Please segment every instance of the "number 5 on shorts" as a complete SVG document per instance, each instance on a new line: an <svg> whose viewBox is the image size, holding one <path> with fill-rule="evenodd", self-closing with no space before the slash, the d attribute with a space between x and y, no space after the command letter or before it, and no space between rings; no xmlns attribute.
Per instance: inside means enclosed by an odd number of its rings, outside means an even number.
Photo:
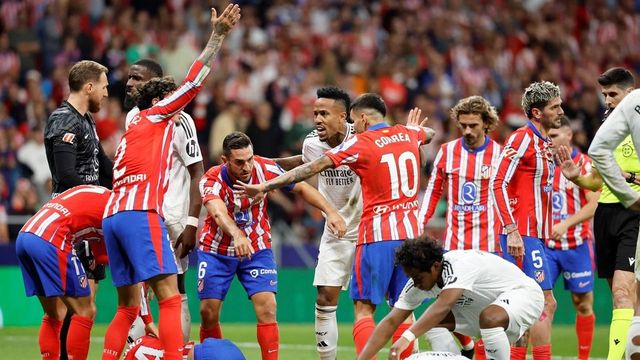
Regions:
<svg viewBox="0 0 640 360"><path fill-rule="evenodd" d="M538 269L543 267L543 261L541 256L540 255L540 250L533 250L531 253L532 259L532 263L534 267Z"/></svg>

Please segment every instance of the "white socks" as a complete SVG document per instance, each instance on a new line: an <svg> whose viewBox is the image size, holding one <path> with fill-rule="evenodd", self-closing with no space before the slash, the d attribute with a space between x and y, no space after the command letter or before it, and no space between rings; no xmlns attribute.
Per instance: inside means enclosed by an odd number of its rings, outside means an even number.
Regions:
<svg viewBox="0 0 640 360"><path fill-rule="evenodd" d="M639 345L633 345L633 337L640 337L640 316L634 316L632 319L631 324L628 330L628 334L626 346L625 357L627 360L631 359L631 355L635 353L640 353L640 346L640 342L638 342Z"/></svg>
<svg viewBox="0 0 640 360"><path fill-rule="evenodd" d="M433 351L444 352L448 352L460 355L460 350L451 332L445 328L441 327L436 327L426 332L425 336L430 343Z"/></svg>
<svg viewBox="0 0 640 360"><path fill-rule="evenodd" d="M481 336L484 343L487 360L510 360L510 343L503 327L494 327L496 328L480 329Z"/></svg>
<svg viewBox="0 0 640 360"><path fill-rule="evenodd" d="M191 318L189 310L188 302L188 298L186 294L181 294L181 324L184 343L188 343L190 338Z"/></svg>
<svg viewBox="0 0 640 360"><path fill-rule="evenodd" d="M317 347L317 351L321 360L335 360L337 356L337 349L338 329L336 315L337 306L321 306L315 303L315 330Z"/></svg>

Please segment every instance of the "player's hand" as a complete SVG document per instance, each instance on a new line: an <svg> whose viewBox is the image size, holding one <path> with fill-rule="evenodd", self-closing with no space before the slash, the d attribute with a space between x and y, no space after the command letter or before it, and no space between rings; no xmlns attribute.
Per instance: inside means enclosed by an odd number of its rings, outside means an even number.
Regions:
<svg viewBox="0 0 640 360"><path fill-rule="evenodd" d="M175 242L174 249L178 258L181 259L187 256L195 247L196 239L197 228L188 224L183 231L179 236Z"/></svg>
<svg viewBox="0 0 640 360"><path fill-rule="evenodd" d="M254 250L246 236L242 233L237 236L234 236L234 246L237 257L241 259L245 257L249 260L251 259L251 255L254 254Z"/></svg>
<svg viewBox="0 0 640 360"><path fill-rule="evenodd" d="M404 337L400 337L391 347L389 350L389 354L388 359L391 360L399 360L400 358L401 353L408 347L409 343Z"/></svg>
<svg viewBox="0 0 640 360"><path fill-rule="evenodd" d="M421 121L420 121L422 109L415 107L411 109L407 117L406 127L407 126L417 126L426 127L426 125L428 121L428 116L424 117L425 118Z"/></svg>
<svg viewBox="0 0 640 360"><path fill-rule="evenodd" d="M524 255L524 244L521 236L517 230L510 232L507 236L507 252L517 260L521 260Z"/></svg>
<svg viewBox="0 0 640 360"><path fill-rule="evenodd" d="M235 193L239 195L244 196L251 198L255 198L261 195L264 196L265 191L263 184L248 184L237 180L234 185L234 189Z"/></svg>
<svg viewBox="0 0 640 360"><path fill-rule="evenodd" d="M329 228L331 232L339 238L341 238L345 235L346 231L346 224L343 218L339 214L338 212L334 211L327 215L327 219L326 220Z"/></svg>
<svg viewBox="0 0 640 360"><path fill-rule="evenodd" d="M564 222L561 222L554 225L553 224L552 231L552 238L557 241L560 241L562 238L566 233L568 229L568 228Z"/></svg>
<svg viewBox="0 0 640 360"><path fill-rule="evenodd" d="M217 16L217 12L215 8L211 8L211 23L214 30L216 34L221 35L227 35L230 31L237 23L241 17L240 12L240 7L236 4L229 4L220 16Z"/></svg>
<svg viewBox="0 0 640 360"><path fill-rule="evenodd" d="M159 338L159 332L157 327L154 323L153 321L145 325L145 334L151 336L158 338Z"/></svg>
<svg viewBox="0 0 640 360"><path fill-rule="evenodd" d="M558 147L556 154L557 159L562 173L567 179L573 181L580 176L583 159L581 158L577 165L571 157L571 153L570 149L566 146L563 145Z"/></svg>

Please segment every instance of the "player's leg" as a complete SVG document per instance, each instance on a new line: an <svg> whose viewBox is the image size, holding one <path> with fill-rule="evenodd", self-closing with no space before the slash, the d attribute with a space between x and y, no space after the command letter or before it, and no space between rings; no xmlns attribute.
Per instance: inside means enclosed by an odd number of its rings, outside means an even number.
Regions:
<svg viewBox="0 0 640 360"><path fill-rule="evenodd" d="M593 310L593 292L590 291L585 293L572 293L572 301L576 310L576 333L578 341L578 359L581 360L589 359L589 356L592 345L593 334L595 325L595 316Z"/></svg>
<svg viewBox="0 0 640 360"><path fill-rule="evenodd" d="M401 266L395 265L392 271L392 274L387 287L388 301L389 305L392 307L398 299L404 287L409 279ZM404 332L410 328L414 321L413 315L407 317L399 327L397 328L392 337L393 343L401 337ZM413 352L415 342L413 342L401 353L400 358L403 359L410 356ZM391 247L388 255L395 262L395 249L403 243L398 241Z"/></svg>
<svg viewBox="0 0 640 360"><path fill-rule="evenodd" d="M82 360L86 359L89 350L90 336L94 321L95 315L95 307L92 302L91 296L78 297L66 296L61 298L73 314L69 328L67 339L67 350L69 357L75 360Z"/></svg>
<svg viewBox="0 0 640 360"><path fill-rule="evenodd" d="M178 288L181 298L181 323L184 343L189 342L189 337L191 325L191 318L188 305L188 297L186 293L184 282L185 275L183 274L187 271L188 265L188 256L181 259L177 258L177 248L173 253L178 269L178 275L177 279L178 283ZM175 243L177 239L181 234L185 227L180 223L176 223L174 224L166 224L167 232L168 232L172 247L175 247Z"/></svg>
<svg viewBox="0 0 640 360"><path fill-rule="evenodd" d="M60 355L60 334L63 320L67 311L66 307L59 297L52 297L38 296L40 302L45 313L39 331L39 345L42 359L59 359Z"/></svg>
<svg viewBox="0 0 640 360"><path fill-rule="evenodd" d="M200 342L202 342L208 338L213 338L222 339L222 333L220 323L220 316L223 300L217 299L202 299L200 302L200 314L201 318L200 335Z"/></svg>
<svg viewBox="0 0 640 360"><path fill-rule="evenodd" d="M354 316L355 316L353 329L352 333L357 354L360 354L364 348L369 338L373 332L376 326L373 317L376 307L370 300L354 300ZM353 289L353 281L351 286Z"/></svg>
<svg viewBox="0 0 640 360"><path fill-rule="evenodd" d="M315 307L315 325L316 349L321 360L331 360L336 358L337 354L338 327L336 313L341 287L333 286L317 286L317 295Z"/></svg>
<svg viewBox="0 0 640 360"><path fill-rule="evenodd" d="M454 331L456 323L454 315L450 312L441 323L438 327L435 327L426 332L425 336L431 344L431 349L434 351L451 352L449 353L460 354L460 350L455 341L452 331Z"/></svg>
<svg viewBox="0 0 640 360"><path fill-rule="evenodd" d="M640 268L636 265L635 275L636 273L636 304L634 316L631 324L629 328L628 333L626 348L626 359L636 360L640 360L640 287L638 283L640 280Z"/></svg>
<svg viewBox="0 0 640 360"><path fill-rule="evenodd" d="M104 348L102 358L104 360L119 359L126 341L129 330L139 313L140 305L140 284L122 286L117 288L118 298L118 307L115 315L107 329L104 340Z"/></svg>
<svg viewBox="0 0 640 360"><path fill-rule="evenodd" d="M198 266L198 280L197 285L198 297L200 300L200 315L201 317L200 338L201 343L206 338L223 338L219 318L221 307L238 268L239 262L237 258L197 250Z"/></svg>
<svg viewBox="0 0 640 360"><path fill-rule="evenodd" d="M509 326L509 316L505 309L496 305L490 305L480 313L479 322L481 336L485 346L486 355L492 359L499 360L509 360L511 357L511 349L509 340L505 331Z"/></svg>
<svg viewBox="0 0 640 360"><path fill-rule="evenodd" d="M273 360L278 359L279 341L279 330L276 318L276 301L274 292L257 292L250 297L253 304L257 320L257 339L260 346L263 360Z"/></svg>

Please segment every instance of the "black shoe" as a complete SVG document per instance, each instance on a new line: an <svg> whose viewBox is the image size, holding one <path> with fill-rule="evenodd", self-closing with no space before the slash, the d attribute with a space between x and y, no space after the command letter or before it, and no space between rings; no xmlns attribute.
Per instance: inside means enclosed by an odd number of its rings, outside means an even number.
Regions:
<svg viewBox="0 0 640 360"><path fill-rule="evenodd" d="M474 347L468 350L461 349L461 355L469 359L473 359L475 352L475 345Z"/></svg>

